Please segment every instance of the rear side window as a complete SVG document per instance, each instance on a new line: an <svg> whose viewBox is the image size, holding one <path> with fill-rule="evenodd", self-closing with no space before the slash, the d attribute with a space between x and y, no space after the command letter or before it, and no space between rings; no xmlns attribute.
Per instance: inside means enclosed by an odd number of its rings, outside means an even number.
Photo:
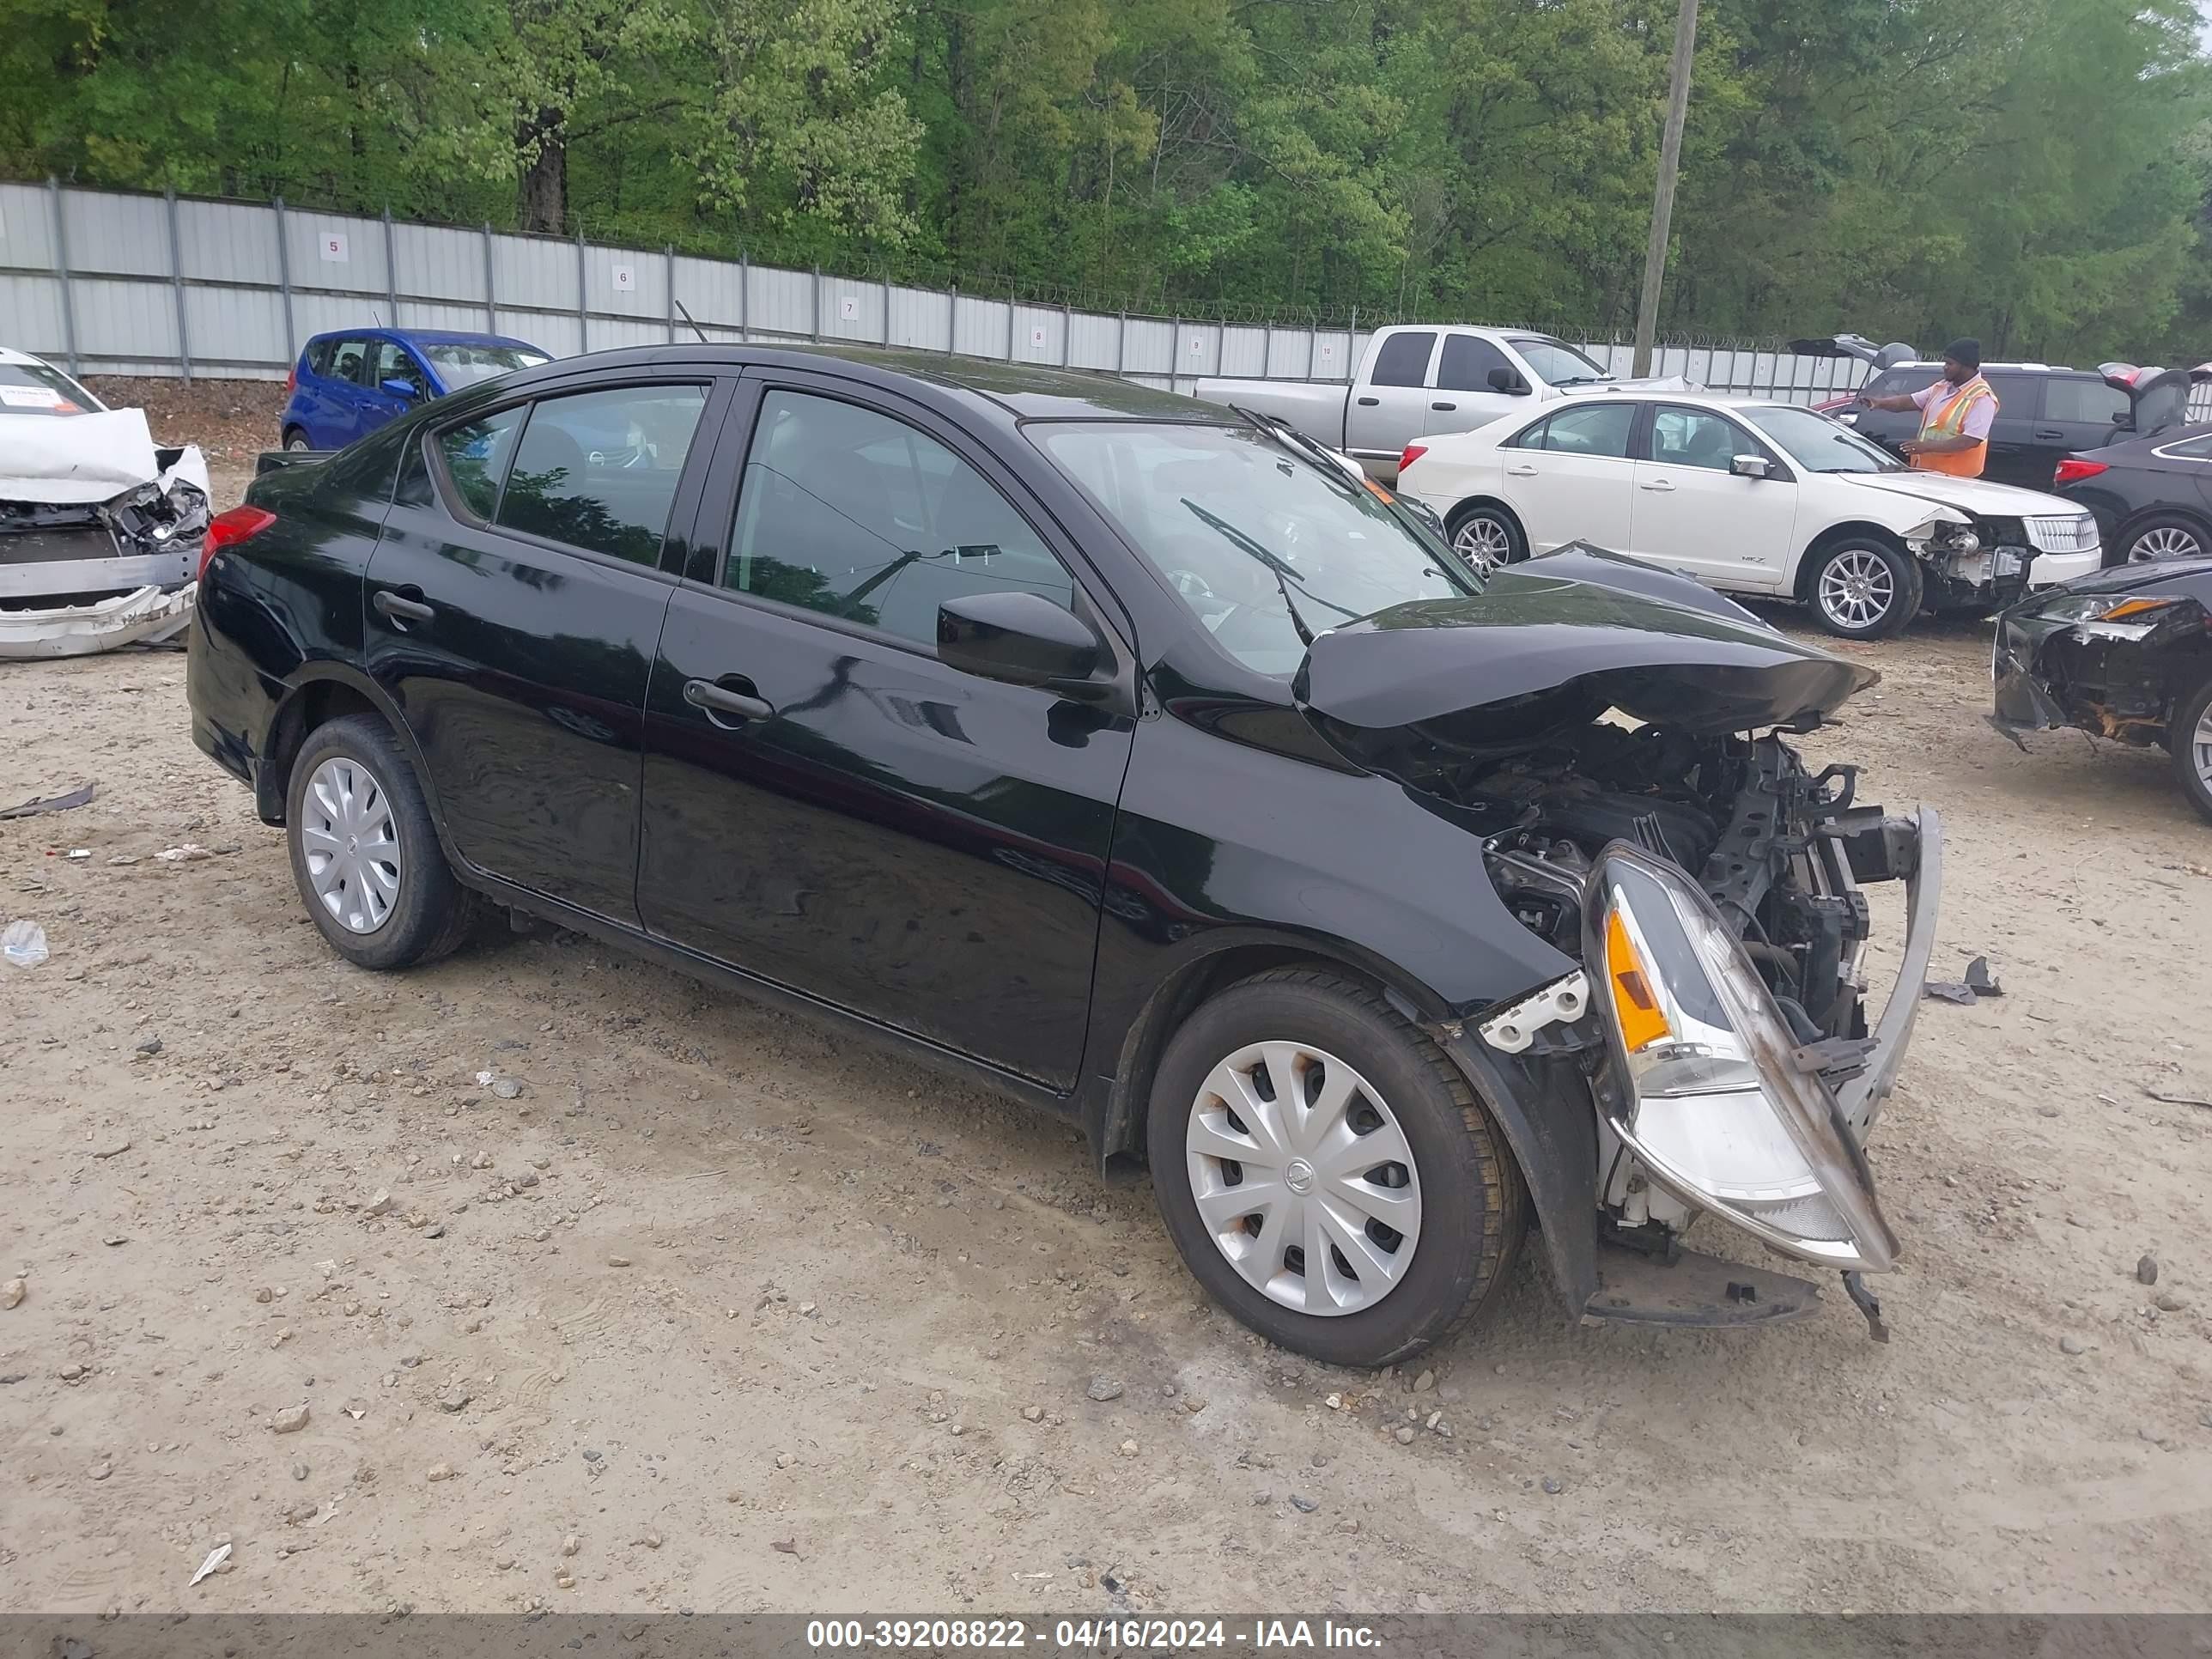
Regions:
<svg viewBox="0 0 2212 1659"><path fill-rule="evenodd" d="M527 408L523 404L440 433L436 440L447 471L465 507L479 520L491 520L497 506L501 485Z"/></svg>
<svg viewBox="0 0 2212 1659"><path fill-rule="evenodd" d="M1540 443L1526 446L1593 457L1624 459L1629 455L1629 440L1634 417L1634 407L1623 404L1602 404L1559 410L1549 418Z"/></svg>
<svg viewBox="0 0 2212 1659"><path fill-rule="evenodd" d="M1941 377L1940 368L1932 365L1887 369L1874 379L1864 389L1869 395L1883 397L1916 393L1931 385Z"/></svg>
<svg viewBox="0 0 2212 1659"><path fill-rule="evenodd" d="M1387 337L1378 350L1370 381L1373 385L1417 387L1424 384L1430 358L1437 337L1433 331L1408 331Z"/></svg>
<svg viewBox="0 0 2212 1659"><path fill-rule="evenodd" d="M2036 416L2040 393L2049 383L2049 377L1998 373L1984 375L1997 400L2001 416L2016 419L2031 419Z"/></svg>
<svg viewBox="0 0 2212 1659"><path fill-rule="evenodd" d="M2129 395L2097 380L2055 378L2045 384L2042 418L2051 422L2110 426L2129 416L2131 407Z"/></svg>
<svg viewBox="0 0 2212 1659"><path fill-rule="evenodd" d="M1436 383L1440 390L1491 391L1490 373L1496 369L1512 370L1502 351L1492 343L1476 336L1446 335Z"/></svg>
<svg viewBox="0 0 2212 1659"><path fill-rule="evenodd" d="M657 564L678 485L706 398L703 386L627 387L545 399L532 406L494 518L500 526L643 565Z"/></svg>
<svg viewBox="0 0 2212 1659"><path fill-rule="evenodd" d="M335 341L325 338L312 341L304 353L307 368L317 376L328 375Z"/></svg>

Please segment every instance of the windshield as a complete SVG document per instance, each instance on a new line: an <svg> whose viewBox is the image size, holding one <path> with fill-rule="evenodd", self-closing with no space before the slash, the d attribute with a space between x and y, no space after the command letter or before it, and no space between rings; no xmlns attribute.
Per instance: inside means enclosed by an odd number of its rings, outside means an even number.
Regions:
<svg viewBox="0 0 2212 1659"><path fill-rule="evenodd" d="M69 376L42 363L0 363L0 413L41 416L71 416L101 411L105 406Z"/></svg>
<svg viewBox="0 0 2212 1659"><path fill-rule="evenodd" d="M428 343L418 347L450 391L551 361L550 355L529 347L483 344Z"/></svg>
<svg viewBox="0 0 2212 1659"><path fill-rule="evenodd" d="M1370 489L1334 467L1324 469L1251 428L1110 422L1031 423L1026 433L1081 488L1231 655L1257 672L1288 677L1304 656L1299 625L1315 634L1403 602L1453 597L1479 591L1473 572L1415 532Z"/></svg>
<svg viewBox="0 0 2212 1659"><path fill-rule="evenodd" d="M1517 337L1509 341L1542 382L1553 386L1592 383L1613 378L1603 369L1583 354L1562 342L1542 337Z"/></svg>
<svg viewBox="0 0 2212 1659"><path fill-rule="evenodd" d="M1798 407L1765 406L1740 409L1736 411L1797 464L1816 473L1865 473L1905 471L1893 456L1830 417Z"/></svg>

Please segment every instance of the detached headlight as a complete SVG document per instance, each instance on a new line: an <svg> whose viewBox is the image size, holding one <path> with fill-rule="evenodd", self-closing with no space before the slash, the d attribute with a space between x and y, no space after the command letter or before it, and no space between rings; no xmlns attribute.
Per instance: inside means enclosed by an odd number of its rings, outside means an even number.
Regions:
<svg viewBox="0 0 2212 1659"><path fill-rule="evenodd" d="M1884 1270L1893 1265L1899 1248L1875 1200L1871 1175L1826 1085L1796 1061L1799 1043L1763 981L1707 898L1678 868L1619 842L1602 853L1589 878L1591 900L1585 907L1585 966L1598 991L1621 1085L1606 1109L1613 1129L1662 1184L1687 1204L1714 1210L1789 1254L1839 1269Z"/></svg>
<svg viewBox="0 0 2212 1659"><path fill-rule="evenodd" d="M2106 622L2147 621L2179 601L2171 598L2138 598L2122 593L2069 594L2053 599L2041 607L2039 615L2049 620L2071 622L2103 621Z"/></svg>

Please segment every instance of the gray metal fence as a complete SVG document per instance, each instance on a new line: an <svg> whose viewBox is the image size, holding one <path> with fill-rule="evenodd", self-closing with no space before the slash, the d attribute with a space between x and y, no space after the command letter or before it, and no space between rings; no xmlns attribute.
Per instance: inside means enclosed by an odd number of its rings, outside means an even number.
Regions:
<svg viewBox="0 0 2212 1659"><path fill-rule="evenodd" d="M1209 317L1090 312L998 292L908 287L884 276L859 277L558 238L418 223L266 204L67 188L0 182L0 342L96 374L281 379L311 335L371 324L500 331L526 338L557 356L691 337L692 322L711 340L846 341L1096 370L1186 391L1200 377L1348 380L1371 331L1393 319L1351 317L1342 327L1269 325ZM1736 343L1664 345L1654 367L1714 387L1810 401L1853 388L1864 376L1862 364ZM1629 371L1631 349L1612 337L1576 342L1615 373Z"/></svg>

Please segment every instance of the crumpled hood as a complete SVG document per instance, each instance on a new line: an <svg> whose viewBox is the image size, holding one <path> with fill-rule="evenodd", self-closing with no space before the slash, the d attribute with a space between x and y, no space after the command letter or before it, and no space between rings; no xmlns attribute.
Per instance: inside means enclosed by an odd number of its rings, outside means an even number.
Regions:
<svg viewBox="0 0 2212 1659"><path fill-rule="evenodd" d="M158 456L143 410L128 408L66 416L0 416L0 500L58 505L106 502L126 490L158 479L166 489L182 479L206 493L210 486L204 460L197 447L186 447L167 468Z"/></svg>
<svg viewBox="0 0 2212 1659"><path fill-rule="evenodd" d="M1656 595L1668 582L1696 590L1696 583L1644 566L1634 574L1637 589L1544 569L1553 560L1539 559L1496 573L1479 596L1405 603L1317 636L1309 649L1291 688L1300 705L1331 720L1364 729L1402 726L1571 689L1641 720L1709 736L1783 724L1831 712L1851 695L1878 682L1880 674L1752 620L1730 617L1706 604L1680 603Z"/></svg>
<svg viewBox="0 0 2212 1659"><path fill-rule="evenodd" d="M2076 503L2049 494L1982 480L1917 471L1888 473L1837 474L1856 486L1953 507L1968 514L1994 517L2081 517L2087 512Z"/></svg>

